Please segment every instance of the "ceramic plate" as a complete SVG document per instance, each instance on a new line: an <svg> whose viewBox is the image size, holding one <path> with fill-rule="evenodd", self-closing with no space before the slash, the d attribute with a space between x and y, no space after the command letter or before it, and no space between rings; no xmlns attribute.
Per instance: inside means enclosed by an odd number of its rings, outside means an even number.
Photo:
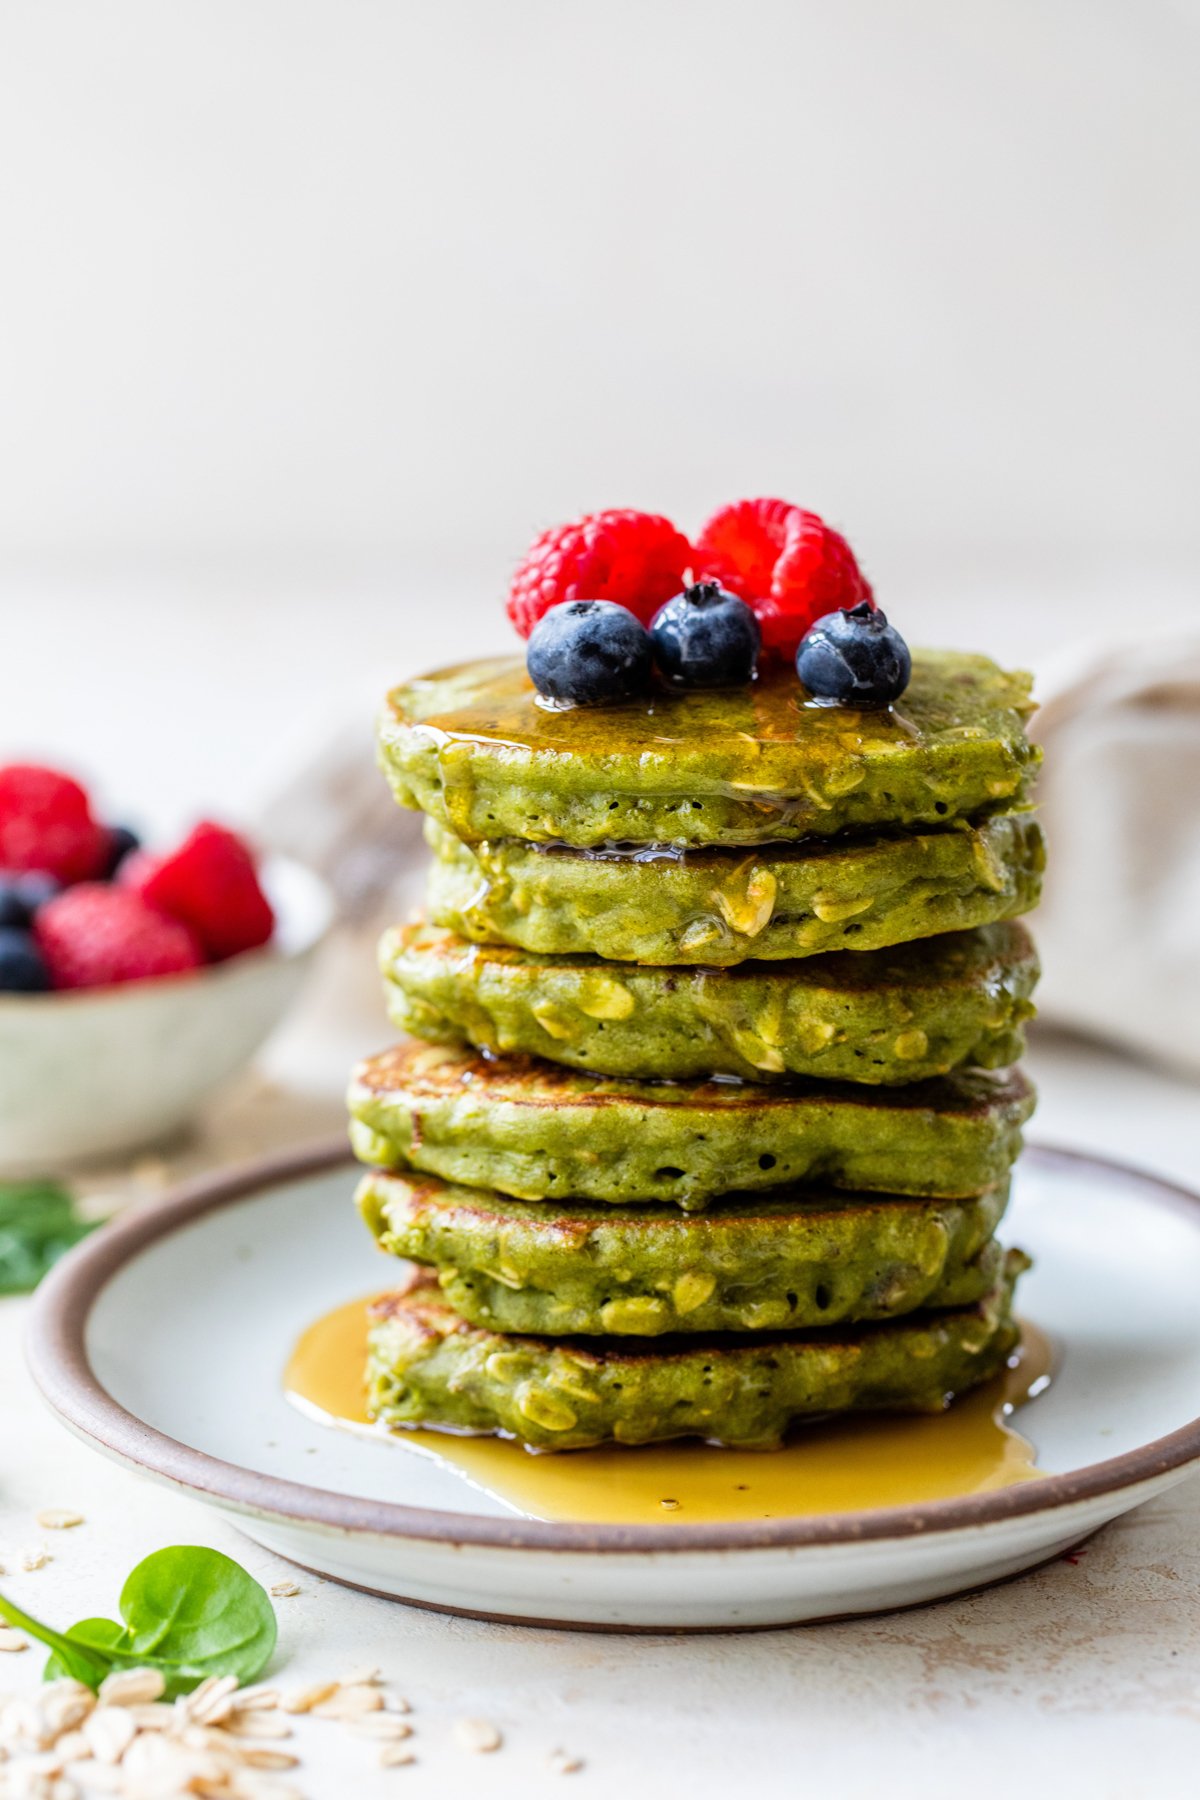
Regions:
<svg viewBox="0 0 1200 1800"><path fill-rule="evenodd" d="M1033 1150L1024 1157L1005 1234L1037 1259L1021 1290L1021 1309L1063 1347L1054 1386L1019 1416L1046 1476L1002 1490L890 1509L707 1525L556 1523L521 1515L447 1467L390 1443L318 1425L284 1400L280 1375L292 1342L318 1314L381 1285L379 1260L350 1203L355 1175L341 1144L203 1181L117 1223L78 1247L41 1287L32 1314L28 1357L44 1397L67 1425L106 1454L236 1516L243 1530L273 1551L335 1579L420 1604L496 1618L618 1629L705 1629L774 1625L916 1604L1010 1576L1049 1558L1181 1479L1200 1458L1200 1197L1109 1163L1063 1151Z"/></svg>

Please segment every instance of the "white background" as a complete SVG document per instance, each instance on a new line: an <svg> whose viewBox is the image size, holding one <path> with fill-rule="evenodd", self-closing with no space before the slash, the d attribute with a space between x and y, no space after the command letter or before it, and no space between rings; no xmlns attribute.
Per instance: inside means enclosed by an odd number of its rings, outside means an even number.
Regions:
<svg viewBox="0 0 1200 1800"><path fill-rule="evenodd" d="M734 493L783 490L847 522L871 567L910 578L932 558L1042 552L1143 564L1198 548L1191 442L1200 408L1200 259L1195 232L1197 9L1185 0L815 0L383 3L379 0L8 0L0 14L0 225L4 246L0 550L43 553L455 556L482 573L516 553L530 527L602 503L659 506L686 521Z"/></svg>

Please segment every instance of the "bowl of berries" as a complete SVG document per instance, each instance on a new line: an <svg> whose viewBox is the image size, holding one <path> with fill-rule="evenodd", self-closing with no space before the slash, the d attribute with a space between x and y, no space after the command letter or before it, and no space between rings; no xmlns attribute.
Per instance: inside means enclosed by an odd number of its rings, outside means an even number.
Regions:
<svg viewBox="0 0 1200 1800"><path fill-rule="evenodd" d="M28 764L0 766L0 1173L42 1170L146 1147L184 1126L213 1091L248 1063L296 995L333 915L330 894L316 875L286 858L258 859L243 837L208 820L162 852L143 847L133 832L98 821L84 787L59 771Z"/></svg>

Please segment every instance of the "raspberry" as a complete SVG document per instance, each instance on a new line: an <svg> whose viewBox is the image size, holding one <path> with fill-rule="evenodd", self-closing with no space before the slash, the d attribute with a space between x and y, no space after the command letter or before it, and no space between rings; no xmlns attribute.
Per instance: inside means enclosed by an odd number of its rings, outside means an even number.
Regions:
<svg viewBox="0 0 1200 1800"><path fill-rule="evenodd" d="M512 579L507 605L508 615L524 639L552 605L574 600L609 600L625 607L647 627L658 608L684 586L684 576L694 558L689 541L665 518L629 509L610 509L546 531L535 540Z"/></svg>
<svg viewBox="0 0 1200 1800"><path fill-rule="evenodd" d="M46 965L52 986L61 989L91 988L142 980L194 969L203 961L199 946L188 928L156 911L138 895L126 889L103 883L85 882L69 889L40 908L34 923L34 938Z"/></svg>
<svg viewBox="0 0 1200 1800"><path fill-rule="evenodd" d="M142 896L151 905L190 928L210 961L219 961L267 942L275 927L274 913L258 881L253 857L244 842L231 831L210 822L202 822L173 854L159 858L139 851L130 857L118 873L121 884Z"/></svg>
<svg viewBox="0 0 1200 1800"><path fill-rule="evenodd" d="M43 871L65 884L89 878L100 872L105 856L105 833L92 817L85 789L68 776L41 766L14 764L0 769L0 867L10 871Z"/></svg>
<svg viewBox="0 0 1200 1800"><path fill-rule="evenodd" d="M706 523L696 541L696 572L717 580L750 604L759 617L765 650L790 659L810 626L825 614L865 602L874 606L873 594L845 538L815 514L783 500L755 498L719 509Z"/></svg>

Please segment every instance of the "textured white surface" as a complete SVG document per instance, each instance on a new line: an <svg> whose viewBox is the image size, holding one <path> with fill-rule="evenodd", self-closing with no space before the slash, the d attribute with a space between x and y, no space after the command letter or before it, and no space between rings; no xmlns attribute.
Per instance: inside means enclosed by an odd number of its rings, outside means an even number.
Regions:
<svg viewBox="0 0 1200 1800"><path fill-rule="evenodd" d="M917 1796L960 1800L966 1770L976 1799L1085 1793L1102 1800L1192 1795L1200 1724L1200 1482L1190 1481L1091 1542L1082 1555L985 1594L886 1619L740 1637L681 1639L579 1636L450 1620L369 1598L302 1575L300 1596L280 1601L280 1679L289 1683L375 1659L414 1704L421 1762L406 1771L375 1772L370 1749L330 1724L300 1722L304 1792L319 1800L338 1800L351 1786L374 1799L403 1782L420 1795L515 1800L559 1792L564 1778L593 1794L681 1792L705 1798L746 1791L771 1798L833 1791L846 1800ZM267 1581L286 1574L285 1566L196 1505L123 1474L66 1436L38 1405L17 1359L23 1302L0 1302L0 1562L48 1534L55 1561L36 1573L7 1575L6 1586L28 1606L56 1620L111 1608L124 1571L151 1547L202 1540L229 1550ZM1082 1142L1188 1180L1198 1173L1196 1089L1099 1051L1043 1039L1033 1060L1045 1094L1038 1135ZM262 1091L228 1108L186 1160L208 1160L327 1126L334 1106L295 1106ZM466 1713L493 1718L506 1729L506 1748L490 1759L469 1757L453 1742L451 1722ZM47 1506L79 1507L88 1523L72 1533L39 1534L33 1514ZM588 1768L569 1778L547 1772L545 1754L560 1744L587 1758ZM34 1656L6 1658L0 1677L6 1688L36 1680Z"/></svg>

